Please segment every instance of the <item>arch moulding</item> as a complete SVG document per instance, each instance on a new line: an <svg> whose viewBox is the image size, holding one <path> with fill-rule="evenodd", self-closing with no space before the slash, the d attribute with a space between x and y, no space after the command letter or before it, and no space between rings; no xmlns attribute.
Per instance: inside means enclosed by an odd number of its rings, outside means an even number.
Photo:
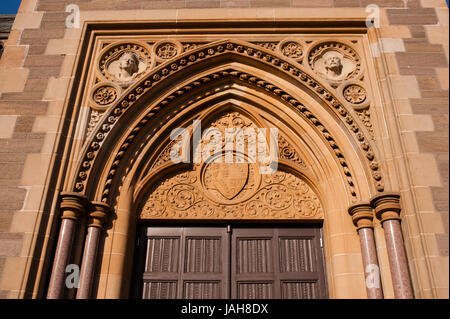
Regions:
<svg viewBox="0 0 450 319"><path fill-rule="evenodd" d="M355 201L361 197L357 192L351 170L339 143L318 117L317 111L308 106L296 93L276 85L277 81L271 79L278 77L297 86L308 93L310 100L317 100L331 114L346 136L352 139L352 148L360 157L365 169L371 176L371 192L384 192L381 170L376 157L377 151L366 131L345 104L329 85L304 69L301 65L296 65L273 52L239 41L222 40L183 54L179 58L162 64L124 92L121 97L103 116L86 143L77 162L76 177L72 179L73 191L87 194L93 191L94 185L102 188L100 195L96 189L95 198L104 202L110 202L109 193L119 165L128 150L133 148L133 144L138 134L153 123L152 118L178 100L187 95L202 91L205 86L210 87L213 82L225 79L232 82L244 82L249 86L263 90L291 108L296 109L319 133L335 155L343 173L347 177L348 191ZM108 173L104 180L93 183L91 174L92 168L100 166ZM219 71L206 73L205 69L211 59L216 67L220 65L229 66ZM261 71L254 73L245 72L251 70L242 65L254 65L266 71L264 76ZM115 155L114 159L107 167L102 152ZM126 135L119 146L109 141L111 134L115 138ZM189 83L178 84L179 78L189 74ZM173 86L177 83L173 90L159 93L162 88ZM149 97L155 96L156 91L159 99L149 103ZM111 145L115 145L115 152L111 152ZM128 113L140 114L139 118ZM128 132L123 129L133 127ZM145 103L147 110L142 109ZM120 124L126 121L127 126ZM241 67L235 67L236 62Z"/></svg>

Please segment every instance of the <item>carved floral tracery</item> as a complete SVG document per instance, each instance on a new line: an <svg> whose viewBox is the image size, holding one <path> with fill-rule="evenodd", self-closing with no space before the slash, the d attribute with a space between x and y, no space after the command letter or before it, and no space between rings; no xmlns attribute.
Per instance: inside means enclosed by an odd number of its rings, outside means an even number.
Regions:
<svg viewBox="0 0 450 319"><path fill-rule="evenodd" d="M250 177L245 174L246 182L243 188L238 192L237 197L245 190L252 192L250 196L242 196L247 199L244 201L234 198L230 201L217 190L215 180L221 176L209 176L210 180L206 182L199 177L199 171L202 165L194 165L193 170L178 173L156 182L145 202L140 215L140 219L175 219L179 218L192 219L203 218L210 219L243 219L323 219L323 209L317 196L307 183L294 174L278 170L275 174L264 175L261 179L260 185L255 183L255 176ZM250 164L228 164L224 163L222 165L239 165L246 166ZM257 171L253 171L249 174L257 174ZM223 183L223 180L217 182Z"/></svg>

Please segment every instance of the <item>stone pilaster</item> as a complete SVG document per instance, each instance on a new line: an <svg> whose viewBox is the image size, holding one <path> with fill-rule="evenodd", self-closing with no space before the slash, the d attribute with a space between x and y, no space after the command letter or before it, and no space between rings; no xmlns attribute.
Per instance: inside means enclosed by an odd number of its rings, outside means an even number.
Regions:
<svg viewBox="0 0 450 319"><path fill-rule="evenodd" d="M349 207L348 211L352 218L354 224L357 228L357 230L360 240L363 263L365 271L366 287L367 295L369 299L383 299L383 293L381 283L379 267L375 243L373 228L373 214L372 209L369 203L362 202Z"/></svg>
<svg viewBox="0 0 450 319"><path fill-rule="evenodd" d="M377 218L381 221L384 231L393 285L395 298L400 299L410 299L414 298L409 271L408 266L403 238L400 223L401 218L400 215L401 208L400 203L400 195L393 193L387 193L375 197L371 200L371 204L375 211Z"/></svg>

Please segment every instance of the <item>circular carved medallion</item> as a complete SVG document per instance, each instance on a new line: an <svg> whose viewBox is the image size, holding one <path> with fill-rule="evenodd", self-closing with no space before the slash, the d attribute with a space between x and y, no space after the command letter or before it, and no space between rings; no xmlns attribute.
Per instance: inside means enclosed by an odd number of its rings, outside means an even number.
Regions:
<svg viewBox="0 0 450 319"><path fill-rule="evenodd" d="M100 57L99 68L100 73L104 79L118 84L124 87L128 86L139 78L152 67L153 63L149 50L145 44L135 43L119 43L110 45L103 50Z"/></svg>
<svg viewBox="0 0 450 319"><path fill-rule="evenodd" d="M337 90L342 100L348 102L353 109L360 111L364 110L370 107L371 101L370 91L366 88L363 82L355 80L350 80L342 83L338 86Z"/></svg>
<svg viewBox="0 0 450 319"><path fill-rule="evenodd" d="M344 98L349 102L354 104L358 104L363 103L366 99L366 92L364 88L358 85L353 84L346 87L343 92Z"/></svg>
<svg viewBox="0 0 450 319"><path fill-rule="evenodd" d="M176 56L177 54L177 49L175 45L171 43L167 42L160 44L155 50L157 56L162 59L169 59Z"/></svg>
<svg viewBox="0 0 450 319"><path fill-rule="evenodd" d="M297 59L301 58L303 54L303 50L301 45L297 42L293 41L288 41L281 44L281 48L280 49L282 54L288 58Z"/></svg>
<svg viewBox="0 0 450 319"><path fill-rule="evenodd" d="M103 111L110 107L113 103L117 100L121 93L121 88L115 84L111 82L101 82L94 86L91 91L89 98L90 106L95 110L99 111Z"/></svg>
<svg viewBox="0 0 450 319"><path fill-rule="evenodd" d="M169 40L171 41L165 40L157 42L153 46L153 52L157 61L162 62L163 62L175 57L181 53L182 53L183 49L183 48L182 44L177 41Z"/></svg>
<svg viewBox="0 0 450 319"><path fill-rule="evenodd" d="M103 106L106 105L110 104L116 100L117 98L117 91L114 87L107 85L105 86L99 87L93 94L93 100L98 104Z"/></svg>
<svg viewBox="0 0 450 319"><path fill-rule="evenodd" d="M343 43L334 41L327 41L315 45L310 51L308 58L309 65L315 72L331 82L341 82L358 76L361 72L361 62L359 57L355 51L349 46Z"/></svg>

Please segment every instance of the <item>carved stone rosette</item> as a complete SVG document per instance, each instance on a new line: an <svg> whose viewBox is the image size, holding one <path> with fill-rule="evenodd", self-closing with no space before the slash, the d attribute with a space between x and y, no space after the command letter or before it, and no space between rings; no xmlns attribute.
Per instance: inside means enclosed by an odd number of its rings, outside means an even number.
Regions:
<svg viewBox="0 0 450 319"><path fill-rule="evenodd" d="M356 114L366 128L372 140L375 137L372 123L370 115L370 104L371 106L370 92L362 81L352 80L342 82L337 89L338 93L342 100L345 100L354 110ZM378 175L374 171L374 177L377 181Z"/></svg>
<svg viewBox="0 0 450 319"><path fill-rule="evenodd" d="M284 159L293 162L303 168L307 167L306 166L305 164L294 147L281 135L279 135L278 146L278 154L280 159Z"/></svg>
<svg viewBox="0 0 450 319"><path fill-rule="evenodd" d="M354 110L358 110L358 111L369 108L371 101L369 91L366 86L362 81L352 80L341 83L337 89L338 93L344 101L345 100Z"/></svg>
<svg viewBox="0 0 450 319"><path fill-rule="evenodd" d="M118 98L123 90L119 86L112 82L101 82L94 86L91 91L89 95L89 104L92 109L102 112L109 108Z"/></svg>
<svg viewBox="0 0 450 319"><path fill-rule="evenodd" d="M173 58L182 53L184 48L183 46L180 42L173 40L164 40L157 42L153 45L152 49L153 55L154 55L157 62L164 62Z"/></svg>
<svg viewBox="0 0 450 319"><path fill-rule="evenodd" d="M100 79L116 83L123 87L127 87L138 79L152 68L154 61L151 55L150 49L146 43L136 42L123 42L113 43L104 48L100 53L100 57L98 63L98 74Z"/></svg>
<svg viewBox="0 0 450 319"><path fill-rule="evenodd" d="M344 98L349 102L353 104L360 104L364 102L367 98L367 94L364 88L358 85L353 84L346 87L343 92Z"/></svg>
<svg viewBox="0 0 450 319"><path fill-rule="evenodd" d="M299 40L293 39L287 39L280 42L277 47L278 51L284 56L288 58L292 59L296 61L301 61L304 55L304 46Z"/></svg>

